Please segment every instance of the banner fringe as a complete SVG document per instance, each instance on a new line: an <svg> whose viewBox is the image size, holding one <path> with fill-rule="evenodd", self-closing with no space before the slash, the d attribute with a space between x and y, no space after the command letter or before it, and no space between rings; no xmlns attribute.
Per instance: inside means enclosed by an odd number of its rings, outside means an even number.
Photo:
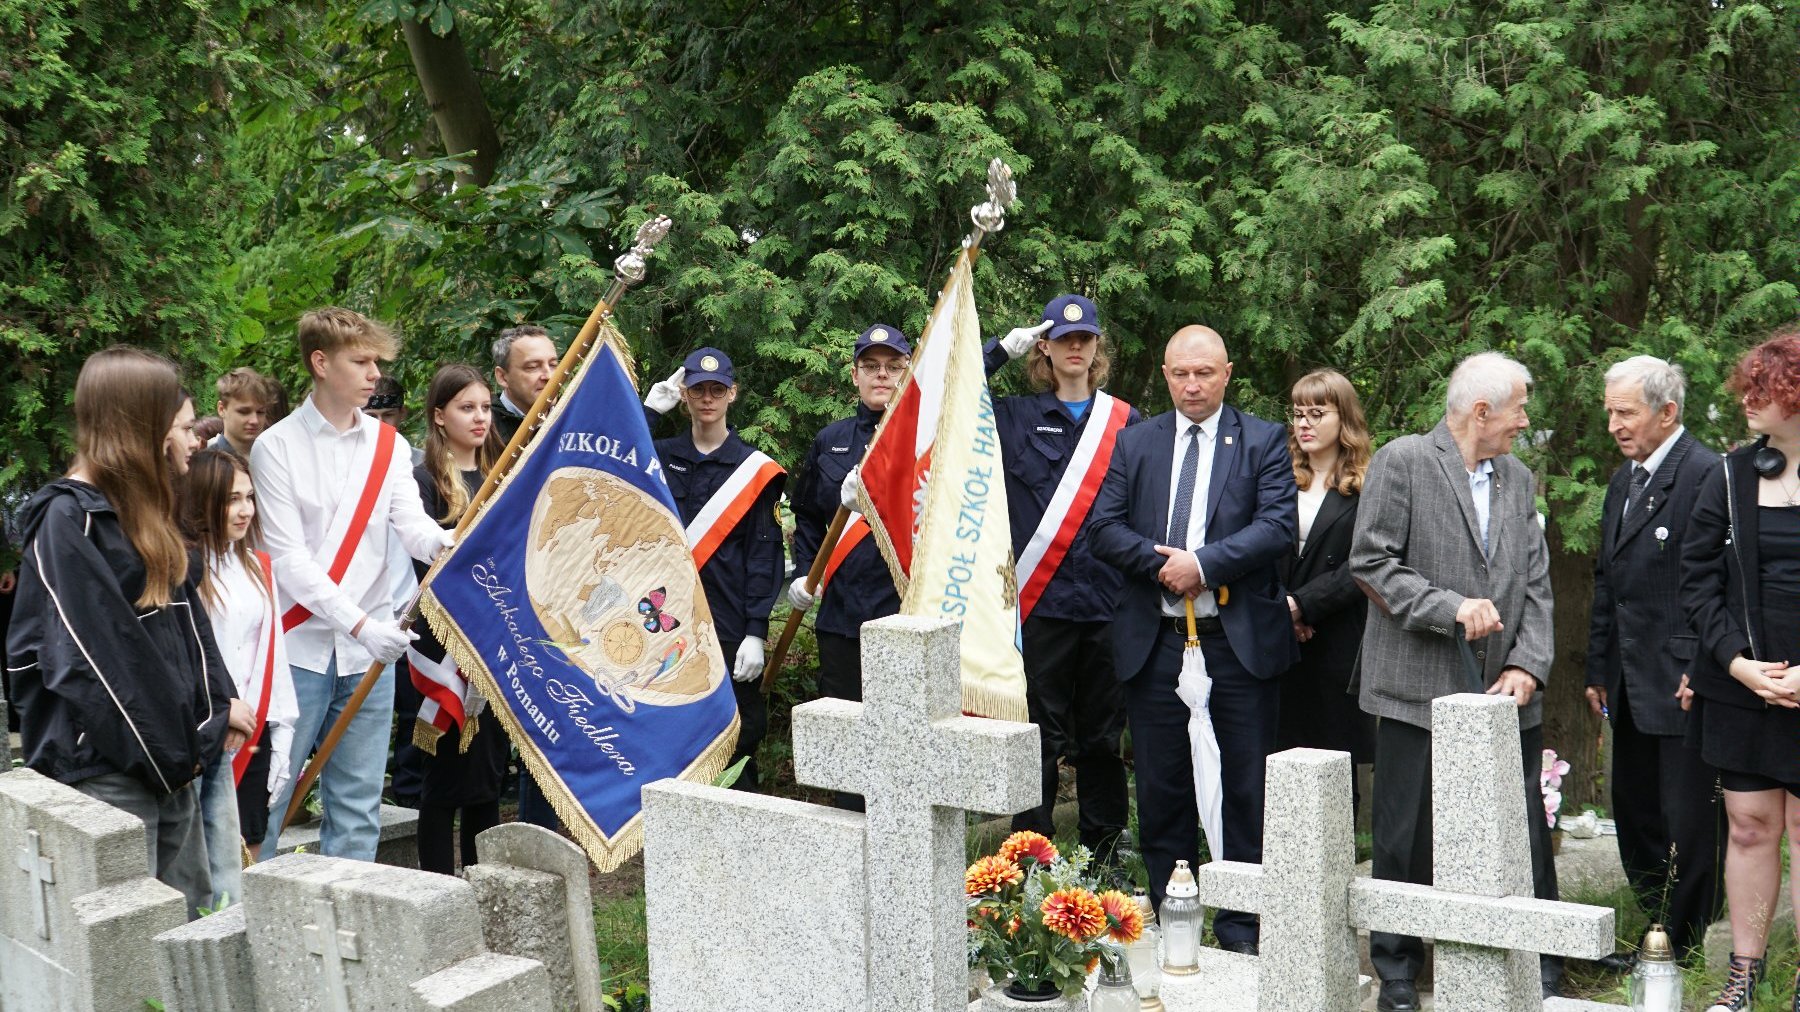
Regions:
<svg viewBox="0 0 1800 1012"><path fill-rule="evenodd" d="M428 721L416 718L412 736L412 744L427 754L436 757L439 740L443 737L444 732Z"/></svg>
<svg viewBox="0 0 1800 1012"><path fill-rule="evenodd" d="M988 718L1025 723L1031 722L1025 696L997 691L991 687L975 685L965 681L961 684L962 698L962 707L965 713Z"/></svg>

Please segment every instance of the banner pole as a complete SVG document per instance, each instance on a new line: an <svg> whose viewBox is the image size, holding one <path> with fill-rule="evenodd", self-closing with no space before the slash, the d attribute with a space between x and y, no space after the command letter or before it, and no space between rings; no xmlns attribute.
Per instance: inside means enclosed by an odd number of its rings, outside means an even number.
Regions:
<svg viewBox="0 0 1800 1012"><path fill-rule="evenodd" d="M838 545L850 514L849 508L840 505L829 526L807 574L806 590L809 595L816 595L830 556ZM770 661L763 676L760 688L765 695L771 691L804 615L802 610L790 607L790 611Z"/></svg>
<svg viewBox="0 0 1800 1012"><path fill-rule="evenodd" d="M554 405L571 374L583 364L605 318L609 316L628 288L642 281L646 274L646 260L670 232L671 219L660 215L641 224L630 249L614 261L614 279L570 345L457 524L452 539L459 540L517 462L541 422ZM280 826L284 832L304 805L305 798L387 666L378 661L370 665L296 785ZM435 563L408 603L399 625L406 631L417 619L423 593L440 568ZM627 347L615 348L635 386L635 370Z"/></svg>

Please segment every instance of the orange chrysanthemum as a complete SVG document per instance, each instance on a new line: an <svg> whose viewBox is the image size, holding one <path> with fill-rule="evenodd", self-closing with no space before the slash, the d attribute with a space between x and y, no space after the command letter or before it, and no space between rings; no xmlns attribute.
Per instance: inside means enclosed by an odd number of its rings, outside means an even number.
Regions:
<svg viewBox="0 0 1800 1012"><path fill-rule="evenodd" d="M1040 908L1047 929L1079 943L1091 940L1107 927L1106 914L1098 899L1086 889L1066 889L1051 893L1043 902Z"/></svg>
<svg viewBox="0 0 1800 1012"><path fill-rule="evenodd" d="M1013 916L1008 922L1006 926L1006 933L1008 937L1012 937L1016 936L1023 926L1022 920L1017 916Z"/></svg>
<svg viewBox="0 0 1800 1012"><path fill-rule="evenodd" d="M1020 831L1014 833L1005 840L999 849L998 856L1009 862L1016 863L1023 857L1029 857L1041 865L1049 865L1058 858L1058 851L1050 840L1042 835L1031 831Z"/></svg>
<svg viewBox="0 0 1800 1012"><path fill-rule="evenodd" d="M1098 900L1107 918L1108 934L1111 940L1120 943L1130 943L1139 940L1143 931L1142 913L1134 900L1121 892L1115 890L1101 893Z"/></svg>
<svg viewBox="0 0 1800 1012"><path fill-rule="evenodd" d="M967 869L965 880L965 893L970 896L997 894L1007 886L1019 884L1023 879L1023 872L1010 860L995 856L980 858Z"/></svg>
<svg viewBox="0 0 1800 1012"><path fill-rule="evenodd" d="M1100 957L1096 955L1089 959L1085 967L1085 973L1092 975L1097 969L1100 962Z"/></svg>

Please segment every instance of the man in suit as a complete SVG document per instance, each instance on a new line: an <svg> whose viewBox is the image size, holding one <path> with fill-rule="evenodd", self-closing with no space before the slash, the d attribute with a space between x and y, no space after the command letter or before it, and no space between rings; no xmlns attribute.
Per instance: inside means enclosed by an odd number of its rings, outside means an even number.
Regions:
<svg viewBox="0 0 1800 1012"><path fill-rule="evenodd" d="M1521 364L1495 352L1466 358L1450 376L1444 420L1428 434L1400 437L1377 452L1367 474L1350 557L1351 572L1372 601L1361 653L1361 707L1378 719L1372 817L1374 878L1420 883L1431 881L1431 703L1436 697L1468 690L1510 695L1520 707L1523 774L1535 896L1556 899L1555 873L1538 784L1542 745L1540 692L1553 658L1552 598L1544 533L1535 509L1533 474L1510 451L1514 438L1530 425L1525 408L1531 377ZM1415 937L1376 932L1370 939L1371 960L1382 981L1377 1007L1385 1012L1409 1012L1421 1007L1414 982L1423 961L1423 942ZM1545 996L1554 994L1561 977L1561 961L1546 956L1542 968Z"/></svg>
<svg viewBox="0 0 1800 1012"><path fill-rule="evenodd" d="M1141 844L1153 900L1159 906L1177 859L1199 864L1199 817L1187 729L1189 710L1175 693L1186 635L1183 596L1192 599L1212 690L1210 710L1221 753L1223 800L1221 859L1258 863L1261 859L1265 760L1274 746L1278 714L1278 677L1298 656L1289 614L1275 569L1295 540L1297 492L1284 428L1223 404L1232 368L1223 339L1210 328L1189 325L1176 332L1166 345L1163 373L1176 409L1120 431L1105 479L1094 503L1089 537L1094 555L1124 574L1124 586L1116 602L1112 640L1115 674L1123 683L1134 750ZM1255 953L1258 922L1252 914L1221 910L1213 921L1222 948Z"/></svg>
<svg viewBox="0 0 1800 1012"><path fill-rule="evenodd" d="M1715 790L1717 774L1685 740L1686 718L1675 695L1698 646L1678 597L1678 566L1683 533L1703 482L1715 481L1721 458L1704 448L1681 424L1686 381L1679 367L1653 356L1637 356L1614 365L1606 374L1605 401L1609 429L1627 460L1612 477L1604 503L1586 668L1587 695L1595 714L1612 720L1614 770L1611 787L1622 862L1641 908L1666 925L1677 953L1685 954L1703 942L1706 927L1721 914L1720 808Z"/></svg>

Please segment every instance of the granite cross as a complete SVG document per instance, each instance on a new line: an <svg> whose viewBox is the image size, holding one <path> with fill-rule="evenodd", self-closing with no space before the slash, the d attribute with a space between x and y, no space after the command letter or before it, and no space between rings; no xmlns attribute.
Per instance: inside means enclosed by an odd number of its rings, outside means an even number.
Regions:
<svg viewBox="0 0 1800 1012"><path fill-rule="evenodd" d="M896 615L864 625L861 633L864 702L822 698L793 709L792 737L796 780L803 784L862 795L866 802L868 980L871 1012L960 1012L967 1004L967 951L963 872L965 865L965 811L1012 813L1039 803L1039 732L1034 725L962 716L958 622Z"/></svg>
<svg viewBox="0 0 1800 1012"><path fill-rule="evenodd" d="M1261 914L1262 950L1259 990L1262 1009L1329 1012L1354 1006L1354 929L1400 932L1436 939L1435 999L1440 1009L1543 1010L1537 953L1594 959L1613 951L1615 913L1610 909L1533 898L1529 854L1527 813L1517 707L1509 697L1466 694L1433 701L1432 756L1434 886L1350 877L1349 756L1297 749L1270 757L1263 866L1218 861L1204 867L1199 876L1204 902Z"/></svg>
<svg viewBox="0 0 1800 1012"><path fill-rule="evenodd" d="M25 843L21 846L17 860L18 868L32 878L37 895L33 910L35 927L40 937L46 939L50 938L48 910L48 886L55 884L54 859L43 854L41 848L41 836L38 830L32 829L25 832Z"/></svg>
<svg viewBox="0 0 1800 1012"><path fill-rule="evenodd" d="M349 991L342 964L344 960L360 961L358 933L337 928L334 903L328 899L316 899L313 905L317 923L303 926L303 936L308 952L321 957L324 982L328 993L327 998L334 1012L350 1012Z"/></svg>

